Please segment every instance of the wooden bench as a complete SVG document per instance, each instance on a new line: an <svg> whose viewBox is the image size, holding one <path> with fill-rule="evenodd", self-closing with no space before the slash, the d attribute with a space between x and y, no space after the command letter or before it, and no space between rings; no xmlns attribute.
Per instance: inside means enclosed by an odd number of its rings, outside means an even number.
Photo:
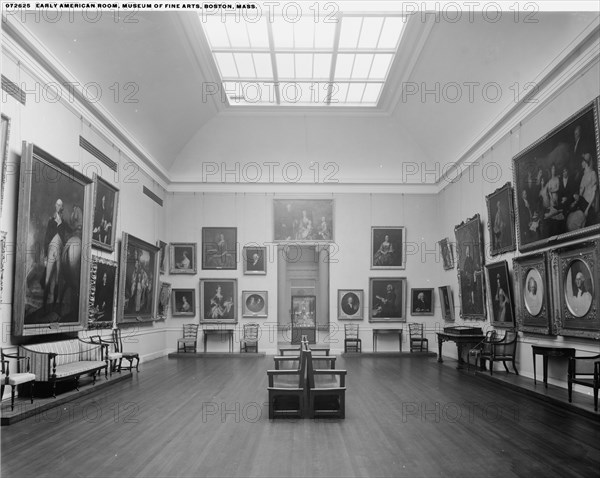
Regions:
<svg viewBox="0 0 600 478"><path fill-rule="evenodd" d="M61 341L19 346L20 356L29 357L31 373L35 374L36 382L47 382L51 384L53 397L56 397L56 383L59 381L74 380L78 391L79 377L84 374L92 374L94 384L96 375L100 370L105 369L105 374L108 367L108 354L104 353L105 345L89 342L79 339Z"/></svg>

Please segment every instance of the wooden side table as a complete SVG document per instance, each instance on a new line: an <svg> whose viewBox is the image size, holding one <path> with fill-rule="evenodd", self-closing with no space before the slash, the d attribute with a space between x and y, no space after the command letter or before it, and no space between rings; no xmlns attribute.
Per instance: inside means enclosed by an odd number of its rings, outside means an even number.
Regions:
<svg viewBox="0 0 600 478"><path fill-rule="evenodd" d="M543 381L546 388L547 388L547 379L548 357L562 357L567 358L575 356L576 350L572 348L549 346L540 346L532 345L534 377L534 384L536 381L536 355L542 355L543 359Z"/></svg>

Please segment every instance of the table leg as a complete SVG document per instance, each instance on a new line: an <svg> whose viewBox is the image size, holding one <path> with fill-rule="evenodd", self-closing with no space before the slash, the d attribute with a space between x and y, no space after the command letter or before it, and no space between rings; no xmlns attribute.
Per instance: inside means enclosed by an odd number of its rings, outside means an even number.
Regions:
<svg viewBox="0 0 600 478"><path fill-rule="evenodd" d="M548 356L544 354L543 357L543 379L545 388L547 388L547 376L548 360Z"/></svg>
<svg viewBox="0 0 600 478"><path fill-rule="evenodd" d="M402 352L402 331L400 331L399 336L399 351Z"/></svg>
<svg viewBox="0 0 600 478"><path fill-rule="evenodd" d="M376 352L377 352L377 333L375 332L373 332L373 351Z"/></svg>
<svg viewBox="0 0 600 478"><path fill-rule="evenodd" d="M533 357L533 362L534 380L534 385L536 382L536 355L534 352Z"/></svg>
<svg viewBox="0 0 600 478"><path fill-rule="evenodd" d="M442 354L442 345L443 341L442 341L441 337L438 336L438 360L436 360L440 363L443 363Z"/></svg>
<svg viewBox="0 0 600 478"><path fill-rule="evenodd" d="M203 341L204 349L204 353L208 352L207 351L207 335L208 334L204 333Z"/></svg>

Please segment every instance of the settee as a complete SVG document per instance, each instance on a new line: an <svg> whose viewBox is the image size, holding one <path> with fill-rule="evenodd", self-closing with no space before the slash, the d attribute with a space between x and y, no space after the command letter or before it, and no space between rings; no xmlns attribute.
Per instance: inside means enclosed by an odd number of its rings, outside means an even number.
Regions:
<svg viewBox="0 0 600 478"><path fill-rule="evenodd" d="M79 339L73 339L53 342L24 345L19 346L20 354L30 359L30 371L36 375L36 382L46 382L51 385L52 396L56 398L56 383L59 381L74 380L77 390L79 383L79 376L86 374L92 374L94 384L98 372L104 369L106 374L108 366L108 354L104 351L105 345L89 342Z"/></svg>

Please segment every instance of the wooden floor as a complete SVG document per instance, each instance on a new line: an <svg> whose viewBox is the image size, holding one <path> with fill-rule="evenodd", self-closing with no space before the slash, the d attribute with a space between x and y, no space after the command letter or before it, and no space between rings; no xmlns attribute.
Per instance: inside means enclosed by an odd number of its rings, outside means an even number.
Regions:
<svg viewBox="0 0 600 478"><path fill-rule="evenodd" d="M138 374L93 396L87 395L60 410L25 419L1 430L2 477L173 477L177 476L202 477L374 476L381 477L598 477L600 468L600 425L594 421L531 398L474 374L457 371L453 362L437 363L435 358L396 359L392 357L340 357L337 366L348 370L346 420L268 420L265 370L272 368L272 356L245 361L226 358L172 359L164 358L143 364Z"/></svg>

